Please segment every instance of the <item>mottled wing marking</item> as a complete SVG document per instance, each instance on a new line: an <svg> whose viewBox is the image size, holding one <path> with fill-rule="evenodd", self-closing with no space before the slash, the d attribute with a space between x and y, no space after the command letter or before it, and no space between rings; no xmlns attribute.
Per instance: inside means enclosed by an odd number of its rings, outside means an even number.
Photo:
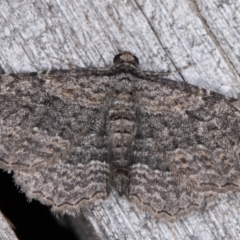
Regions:
<svg viewBox="0 0 240 240"><path fill-rule="evenodd" d="M108 141L106 137L105 127L106 103L105 104L107 90L105 86L109 80L108 76L99 80L81 71L51 72L47 75L31 75L27 74L8 76L1 78L2 91L0 97L1 136L0 149L0 166L8 170L14 169L16 183L20 185L29 198L35 198L46 204L52 205L53 212L66 212L74 214L79 211L82 206L88 205L98 199L105 199L108 194L109 167L107 163L108 159Z"/></svg>
<svg viewBox="0 0 240 240"><path fill-rule="evenodd" d="M204 195L194 191L186 185L186 181L178 177L176 170L172 165L168 155L165 150L157 140L156 137L156 131L149 115L142 112L142 114L138 114L137 129L133 145L133 153L134 151L132 169L130 177L130 184L129 199L134 202L140 207L157 216L161 216L173 218L173 217L178 216L193 208L199 208L202 204Z"/></svg>
<svg viewBox="0 0 240 240"><path fill-rule="evenodd" d="M1 132L0 155L0 166L9 169L26 169L40 166L59 158L70 150L76 139L92 132L98 132L102 131L102 121L99 121L104 113L104 104L103 100L107 91L102 89L105 80L99 82L93 77L79 76L79 72L72 72L69 75L65 72L55 73L43 76L44 80L35 76L28 75L10 76L1 79L1 86L4 91L0 94ZM94 94L94 91L99 91L101 94Z"/></svg>
<svg viewBox="0 0 240 240"><path fill-rule="evenodd" d="M34 198L39 200L44 204L52 206L51 210L56 213L62 213L75 214L79 212L81 208L89 205L100 199L104 199L108 197L107 181L108 183L109 168L106 163L98 161L91 161L86 164L81 164L75 165L66 163L61 160L51 165L40 169L32 173L21 171L15 171L15 182L22 187L23 190L30 199Z"/></svg>
<svg viewBox="0 0 240 240"><path fill-rule="evenodd" d="M129 195L129 199L134 202L142 209L146 210L154 215L158 217L161 216L171 218L185 214L191 209L195 208L200 208L203 202L204 198L203 194L198 194L200 193L194 191L190 188L182 181L176 178L172 172L161 171L152 169L146 165L138 163L132 166L131 178Z"/></svg>
<svg viewBox="0 0 240 240"><path fill-rule="evenodd" d="M142 81L144 90L142 101L144 101L142 111L147 115L158 142L164 149L171 163L171 168L176 170L177 176L186 181L189 187L199 191L205 191L212 190L221 192L228 190L239 190L240 186L240 180L239 176L240 166L240 120L239 101L184 83L162 80L157 82Z"/></svg>
<svg viewBox="0 0 240 240"><path fill-rule="evenodd" d="M43 114L47 111L44 104L42 103L43 99L41 89L42 91L42 82L35 78L37 76L17 77L13 75L5 78L1 78L0 113L1 111L1 134L0 163L2 167L7 168L31 167L36 165L39 163L52 157L51 153L55 152L56 148L63 149L69 144L69 139L61 139L62 141L53 135L47 136L46 132L42 131L39 131L37 126Z"/></svg>

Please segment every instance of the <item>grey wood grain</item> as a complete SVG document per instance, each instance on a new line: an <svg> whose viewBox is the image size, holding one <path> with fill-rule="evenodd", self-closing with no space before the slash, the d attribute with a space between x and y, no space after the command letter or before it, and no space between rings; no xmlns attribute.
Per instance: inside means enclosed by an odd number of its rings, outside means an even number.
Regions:
<svg viewBox="0 0 240 240"><path fill-rule="evenodd" d="M13 230L14 227L10 221L4 217L2 213L0 211L0 239L3 240L17 240L17 238Z"/></svg>
<svg viewBox="0 0 240 240"><path fill-rule="evenodd" d="M140 59L140 67L144 70L164 72L169 72L188 67L178 73L169 75L169 78L179 81L185 81L229 96L238 97L240 92L240 0L231 0L227 1L215 0L167 0L140 0L112 1L108 0L94 1L81 1L73 0L63 1L1 0L0 5L0 66L7 73L30 72L74 67L100 67L111 66L114 55L121 51L131 51ZM144 212L139 210L125 199L120 197L113 191L108 200L83 210L83 214L90 223L99 239L239 239L240 207L239 193L220 194L218 199L206 204L206 208L183 217L174 222L170 222L165 219L156 220ZM78 224L83 224L79 219L70 217L76 231Z"/></svg>

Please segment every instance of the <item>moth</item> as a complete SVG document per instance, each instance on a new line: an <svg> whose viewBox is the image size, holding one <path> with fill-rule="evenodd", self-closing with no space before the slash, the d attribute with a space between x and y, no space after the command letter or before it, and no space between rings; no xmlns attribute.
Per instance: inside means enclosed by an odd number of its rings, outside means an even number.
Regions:
<svg viewBox="0 0 240 240"><path fill-rule="evenodd" d="M1 90L0 99L0 167L5 170L14 171L15 181L23 190L30 199L37 199L44 204L51 205L52 212L74 214L79 212L81 208L107 198L111 189L115 188L120 196L126 196L131 202L157 216L163 215L173 218L192 209L199 209L205 200L215 192L236 191L240 189L240 101L182 82L178 82L163 78L160 74L141 71L137 57L128 51L115 55L113 67L107 68L59 70L50 72L11 75L0 75Z"/></svg>

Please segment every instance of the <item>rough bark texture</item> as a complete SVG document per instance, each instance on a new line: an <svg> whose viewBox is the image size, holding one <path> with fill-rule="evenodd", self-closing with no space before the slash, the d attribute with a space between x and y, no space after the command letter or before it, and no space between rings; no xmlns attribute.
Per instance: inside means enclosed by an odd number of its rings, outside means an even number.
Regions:
<svg viewBox="0 0 240 240"><path fill-rule="evenodd" d="M183 81L209 89L229 96L238 97L240 92L240 35L239 31L240 19L240 1L206 1L202 0L160 1L86 1L66 1L54 2L45 0L33 2L29 0L13 1L1 0L0 5L0 68L7 73L29 72L56 69L77 67L101 67L110 66L114 55L121 51L132 51L140 60L141 69L163 72L173 71L189 66L184 70L170 76L174 80ZM108 201L83 210L84 217L95 231L99 239L239 239L240 194L236 193L221 195L199 212L194 212L173 222L163 219L157 220L150 217L145 211L140 211L123 198L119 198L116 192L112 192ZM82 219L69 217L77 233L81 235L78 225L83 223ZM88 234L85 230L85 240Z"/></svg>

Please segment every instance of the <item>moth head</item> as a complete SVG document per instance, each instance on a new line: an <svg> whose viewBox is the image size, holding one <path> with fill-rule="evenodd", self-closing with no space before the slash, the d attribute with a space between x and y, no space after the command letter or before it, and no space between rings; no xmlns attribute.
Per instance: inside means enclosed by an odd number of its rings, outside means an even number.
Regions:
<svg viewBox="0 0 240 240"><path fill-rule="evenodd" d="M138 69L139 61L137 57L135 56L130 52L123 52L118 54L114 57L113 62L114 63L113 68L115 70L133 70Z"/></svg>

